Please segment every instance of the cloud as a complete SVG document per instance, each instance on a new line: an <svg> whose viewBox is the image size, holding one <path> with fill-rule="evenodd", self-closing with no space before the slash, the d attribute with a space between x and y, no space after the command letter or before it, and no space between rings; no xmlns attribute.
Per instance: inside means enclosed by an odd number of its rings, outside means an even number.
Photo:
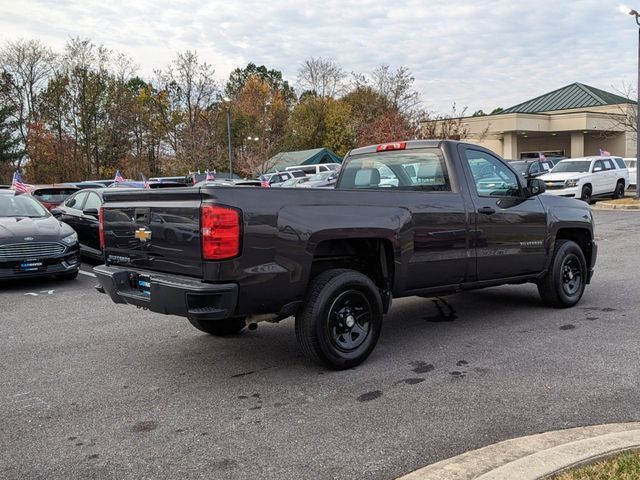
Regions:
<svg viewBox="0 0 640 480"><path fill-rule="evenodd" d="M175 52L187 49L197 50L201 58L214 66L222 82L234 67L241 67L250 61L283 71L286 78L294 82L301 61L313 55L333 59L347 71L368 72L382 63L410 68L426 103L432 110L447 111L454 102L471 110L507 107L577 80L609 91L624 81L635 83L637 50L634 21L616 11L616 3L599 0L539 0L535 2L447 0L399 0L392 3L371 0L310 2L278 0L250 0L234 2L182 0L164 1L31 1L24 0L3 6L4 13L0 21L0 41L24 37L37 37L60 50L68 38L80 36L131 56L140 67L143 75L150 76L154 69L163 68L175 57Z"/></svg>

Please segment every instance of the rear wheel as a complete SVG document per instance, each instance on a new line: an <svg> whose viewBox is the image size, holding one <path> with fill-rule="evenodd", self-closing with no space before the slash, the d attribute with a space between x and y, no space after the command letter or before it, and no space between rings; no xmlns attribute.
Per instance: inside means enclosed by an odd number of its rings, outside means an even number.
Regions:
<svg viewBox="0 0 640 480"><path fill-rule="evenodd" d="M585 258L581 249L575 242L568 240L557 240L550 268L545 277L538 283L538 291L544 303L557 308L565 308L574 306L582 297L586 284L587 271Z"/></svg>
<svg viewBox="0 0 640 480"><path fill-rule="evenodd" d="M620 199L624 197L625 188L624 183L623 181L618 181L613 195L613 199Z"/></svg>
<svg viewBox="0 0 640 480"><path fill-rule="evenodd" d="M373 350L378 340L381 331L383 311L381 298L378 289L370 279L357 271L345 269L333 269L322 273L312 281L304 307L296 317L295 327L297 339L304 354L318 363L334 369L344 369L353 367L363 362Z"/></svg>
<svg viewBox="0 0 640 480"><path fill-rule="evenodd" d="M591 204L592 198L592 190L590 186L589 185L585 185L582 189L581 196L581 200L582 200L588 204Z"/></svg>
<svg viewBox="0 0 640 480"><path fill-rule="evenodd" d="M220 320L199 320L188 318L189 322L197 329L206 333L217 336L222 336L231 335L239 332L246 326L245 317L236 317Z"/></svg>

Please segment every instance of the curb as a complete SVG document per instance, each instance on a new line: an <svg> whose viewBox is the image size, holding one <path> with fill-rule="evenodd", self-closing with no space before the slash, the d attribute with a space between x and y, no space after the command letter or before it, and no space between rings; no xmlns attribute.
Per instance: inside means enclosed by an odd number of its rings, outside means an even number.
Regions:
<svg viewBox="0 0 640 480"><path fill-rule="evenodd" d="M573 428L517 438L501 442L429 465L399 478L401 480L537 480L579 465L595 461L601 458L626 450L640 448L640 422L633 422Z"/></svg>
<svg viewBox="0 0 640 480"><path fill-rule="evenodd" d="M591 207L595 209L606 210L640 210L640 205L628 204L617 204L609 202L599 202Z"/></svg>

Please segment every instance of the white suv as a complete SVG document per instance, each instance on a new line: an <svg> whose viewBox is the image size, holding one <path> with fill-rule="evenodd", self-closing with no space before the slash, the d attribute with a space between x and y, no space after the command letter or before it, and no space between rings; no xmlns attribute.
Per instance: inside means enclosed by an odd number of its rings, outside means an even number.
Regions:
<svg viewBox="0 0 640 480"><path fill-rule="evenodd" d="M546 193L553 195L578 198L588 203L591 202L592 197L607 196L615 198L622 198L629 183L629 174L622 157L586 157L562 160L548 173L537 178L545 182Z"/></svg>

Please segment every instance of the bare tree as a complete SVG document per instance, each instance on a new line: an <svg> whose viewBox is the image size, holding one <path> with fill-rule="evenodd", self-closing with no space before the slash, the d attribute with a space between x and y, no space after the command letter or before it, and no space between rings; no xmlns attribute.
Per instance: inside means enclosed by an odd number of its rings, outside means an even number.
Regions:
<svg viewBox="0 0 640 480"><path fill-rule="evenodd" d="M613 129L618 130L629 131L633 133L633 137L637 137L637 103L629 101L629 103L621 103L616 106L617 112L608 114L607 117L611 121ZM613 87L614 90L620 95L627 99L636 98L636 89L630 84L623 82L620 88ZM611 135L611 133L606 131L601 134L606 137Z"/></svg>
<svg viewBox="0 0 640 480"><path fill-rule="evenodd" d="M24 150L28 150L28 141L30 129L38 120L37 99L40 92L46 88L48 80L52 76L56 57L52 50L38 40L19 39L14 41L8 41L0 50L0 69L4 83L8 86L4 94L4 102L11 107L12 115L14 116ZM15 162L15 167L19 169L23 159L21 158Z"/></svg>
<svg viewBox="0 0 640 480"><path fill-rule="evenodd" d="M311 91L323 98L327 97L334 98L342 92L346 75L342 68L333 61L328 59L311 57L303 62L298 71L297 82L303 91Z"/></svg>
<svg viewBox="0 0 640 480"><path fill-rule="evenodd" d="M371 74L371 81L373 88L389 101L391 105L401 113L409 117L414 115L421 102L419 92L413 89L415 79L408 68L403 66L394 71L387 65L381 65L374 70Z"/></svg>
<svg viewBox="0 0 640 480"><path fill-rule="evenodd" d="M446 114L435 114L424 111L421 112L420 118L416 124L416 138L423 139L446 139L461 140L469 137L469 128L463 121L466 111L466 107L459 111L454 103L450 113ZM484 138L488 129L482 135Z"/></svg>

